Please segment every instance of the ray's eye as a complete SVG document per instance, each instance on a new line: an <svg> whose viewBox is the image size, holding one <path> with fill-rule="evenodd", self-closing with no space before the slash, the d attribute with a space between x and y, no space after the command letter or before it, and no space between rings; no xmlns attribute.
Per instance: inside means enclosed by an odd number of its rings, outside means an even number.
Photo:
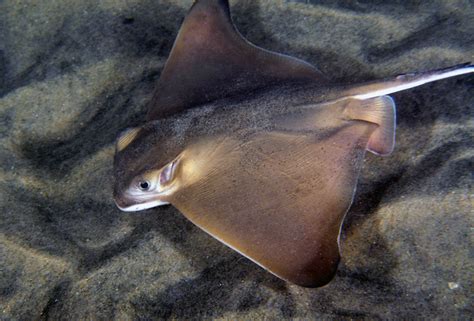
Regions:
<svg viewBox="0 0 474 321"><path fill-rule="evenodd" d="M139 181L138 184L139 189L143 191L148 191L150 187L150 183L147 181Z"/></svg>

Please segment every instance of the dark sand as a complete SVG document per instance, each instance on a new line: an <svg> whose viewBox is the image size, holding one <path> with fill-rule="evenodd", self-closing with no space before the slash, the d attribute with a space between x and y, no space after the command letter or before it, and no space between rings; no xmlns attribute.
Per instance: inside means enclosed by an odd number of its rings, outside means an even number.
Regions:
<svg viewBox="0 0 474 321"><path fill-rule="evenodd" d="M390 158L368 155L354 205L346 217L341 241L343 258L334 281L322 289L305 289L283 282L199 230L170 206L131 214L118 211L111 197L111 171L115 137L122 129L142 123L146 106L181 22L192 1L131 0L65 1L4 1L0 3L0 312L4 320L62 319L67 320L185 318L195 317L232 319L287 318L417 318L474 319L472 306L473 272L473 179L474 76L468 75L431 84L394 95L398 106L398 146ZM474 60L474 6L467 0L387 1L243 1L231 1L235 23L248 39L263 47L297 56L313 63L333 79L344 81L364 81L410 71L438 68Z"/></svg>

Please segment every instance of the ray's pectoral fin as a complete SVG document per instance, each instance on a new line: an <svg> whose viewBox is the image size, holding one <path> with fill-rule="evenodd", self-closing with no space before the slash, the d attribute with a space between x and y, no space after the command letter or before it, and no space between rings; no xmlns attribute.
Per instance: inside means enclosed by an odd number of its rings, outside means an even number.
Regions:
<svg viewBox="0 0 474 321"><path fill-rule="evenodd" d="M170 197L170 202L195 224L216 238L281 278L303 286L311 287L322 286L333 278L340 258L338 243L341 222L351 203L367 140L375 126L368 126L363 122L358 121L350 123L331 135L318 136L317 132L296 135L292 132L264 132L245 138L237 137L225 139L218 146L214 140L199 146L190 146L183 155L182 169L179 173L179 188Z"/></svg>
<svg viewBox="0 0 474 321"><path fill-rule="evenodd" d="M393 99L389 96L382 96L371 99L360 100L354 99L350 99L343 112L345 116L353 120L361 120L378 125L371 135L367 145L367 150L375 154L384 156L389 155L393 151L395 144L396 116L396 108Z"/></svg>
<svg viewBox="0 0 474 321"><path fill-rule="evenodd" d="M259 88L286 81L316 81L325 82L326 78L313 66L301 60L281 54L271 52L260 48L250 43L241 36L234 26L231 19L227 0L198 0L194 4L183 23L159 80L153 97L150 103L147 120L153 120L214 100L242 93L247 93Z"/></svg>

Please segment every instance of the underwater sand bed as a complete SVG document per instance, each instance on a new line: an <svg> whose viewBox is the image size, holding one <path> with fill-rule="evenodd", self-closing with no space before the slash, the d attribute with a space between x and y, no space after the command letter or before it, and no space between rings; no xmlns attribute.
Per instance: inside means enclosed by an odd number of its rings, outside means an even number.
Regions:
<svg viewBox="0 0 474 321"><path fill-rule="evenodd" d="M7 318L94 318L211 317L234 318L285 317L411 317L418 316L451 318L472 316L469 297L472 286L472 259L469 255L472 218L472 76L448 80L394 95L398 106L397 148L390 158L367 157L355 203L345 221L342 242L342 261L336 278L324 289L303 289L278 280L191 225L172 206L128 215L117 210L111 197L113 144L119 131L143 122L147 103L190 1L134 2L125 5L111 1L98 5L94 2L46 3L27 6L21 3L3 3L1 12L0 77L0 198L0 255L2 262L0 311ZM363 81L411 71L438 68L474 59L474 27L469 19L474 12L460 1L443 1L413 5L354 5L308 2L233 1L233 17L241 33L259 46L306 59L336 81Z"/></svg>

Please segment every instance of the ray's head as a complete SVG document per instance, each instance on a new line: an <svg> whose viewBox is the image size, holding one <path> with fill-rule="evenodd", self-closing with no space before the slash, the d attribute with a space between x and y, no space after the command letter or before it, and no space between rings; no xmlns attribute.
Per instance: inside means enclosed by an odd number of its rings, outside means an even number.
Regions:
<svg viewBox="0 0 474 321"><path fill-rule="evenodd" d="M177 135L170 135L170 130L166 129L166 124L155 122L141 127L127 129L121 133L117 139L114 161L114 199L117 206L124 211L137 211L168 204L168 198L176 185L176 178L180 161L179 155L182 150L179 143L176 139Z"/></svg>

